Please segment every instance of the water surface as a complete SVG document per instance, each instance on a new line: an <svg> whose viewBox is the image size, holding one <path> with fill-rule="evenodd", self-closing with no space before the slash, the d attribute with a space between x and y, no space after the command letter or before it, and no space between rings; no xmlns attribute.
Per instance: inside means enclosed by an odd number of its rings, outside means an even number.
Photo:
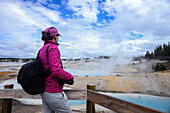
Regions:
<svg viewBox="0 0 170 113"><path fill-rule="evenodd" d="M155 109L168 113L170 113L170 97L165 97L150 95L145 94L141 94L125 93L103 93L105 94L124 100L138 104L144 106Z"/></svg>

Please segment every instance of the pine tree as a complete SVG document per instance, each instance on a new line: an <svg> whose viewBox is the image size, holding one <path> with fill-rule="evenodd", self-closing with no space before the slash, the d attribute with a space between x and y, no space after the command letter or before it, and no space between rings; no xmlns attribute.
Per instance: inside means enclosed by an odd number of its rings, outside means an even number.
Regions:
<svg viewBox="0 0 170 113"><path fill-rule="evenodd" d="M167 46L164 42L163 47L163 56L166 57L168 56L168 44Z"/></svg>
<svg viewBox="0 0 170 113"><path fill-rule="evenodd" d="M160 45L158 45L154 51L154 53L156 57L160 57L164 55L162 54L163 52L162 46Z"/></svg>
<svg viewBox="0 0 170 113"><path fill-rule="evenodd" d="M153 52L151 52L150 57L152 60L153 58L154 60L155 56Z"/></svg>
<svg viewBox="0 0 170 113"><path fill-rule="evenodd" d="M145 55L145 58L150 59L151 57L151 55L148 50Z"/></svg>
<svg viewBox="0 0 170 113"><path fill-rule="evenodd" d="M168 42L168 57L170 57L170 42Z"/></svg>
<svg viewBox="0 0 170 113"><path fill-rule="evenodd" d="M170 60L170 42L168 42L168 44L163 43L163 45L160 45L156 46L155 50L154 48L154 52L149 53L149 51L146 52L145 57L146 58L148 59L149 57L149 59L158 58L169 60Z"/></svg>

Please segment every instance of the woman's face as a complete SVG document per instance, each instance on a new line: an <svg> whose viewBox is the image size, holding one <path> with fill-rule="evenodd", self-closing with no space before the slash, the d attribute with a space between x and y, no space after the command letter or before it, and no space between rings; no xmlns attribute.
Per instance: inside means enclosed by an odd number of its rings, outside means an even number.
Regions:
<svg viewBox="0 0 170 113"><path fill-rule="evenodd" d="M55 35L53 39L53 42L54 40L57 44L59 40L59 36Z"/></svg>

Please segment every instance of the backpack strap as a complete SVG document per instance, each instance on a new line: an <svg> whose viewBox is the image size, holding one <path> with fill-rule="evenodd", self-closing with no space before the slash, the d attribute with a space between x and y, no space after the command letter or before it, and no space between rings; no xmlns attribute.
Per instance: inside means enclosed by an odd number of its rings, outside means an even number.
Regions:
<svg viewBox="0 0 170 113"><path fill-rule="evenodd" d="M47 59L49 63L49 61L48 50L51 45L51 44L47 47L46 53Z"/></svg>
<svg viewBox="0 0 170 113"><path fill-rule="evenodd" d="M46 53L47 59L49 62L48 50L51 45L51 43L47 48ZM36 60L40 59L39 56L40 50L42 49L40 49L37 55Z"/></svg>

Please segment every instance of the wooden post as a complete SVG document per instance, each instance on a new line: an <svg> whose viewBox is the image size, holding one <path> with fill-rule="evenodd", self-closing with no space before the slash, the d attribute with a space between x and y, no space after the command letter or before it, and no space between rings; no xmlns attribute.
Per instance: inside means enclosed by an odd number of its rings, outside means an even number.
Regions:
<svg viewBox="0 0 170 113"><path fill-rule="evenodd" d="M86 108L86 113L95 113L95 103L91 102L88 100L87 99ZM87 86L87 90L88 89L95 91L96 85L92 84L88 84ZM88 96L88 95L87 94L87 96Z"/></svg>
<svg viewBox="0 0 170 113"><path fill-rule="evenodd" d="M12 99L3 99L2 102L2 108L1 113L11 113L12 107ZM9 85L5 85L4 88L5 89L13 89L14 84L13 86L13 84Z"/></svg>

